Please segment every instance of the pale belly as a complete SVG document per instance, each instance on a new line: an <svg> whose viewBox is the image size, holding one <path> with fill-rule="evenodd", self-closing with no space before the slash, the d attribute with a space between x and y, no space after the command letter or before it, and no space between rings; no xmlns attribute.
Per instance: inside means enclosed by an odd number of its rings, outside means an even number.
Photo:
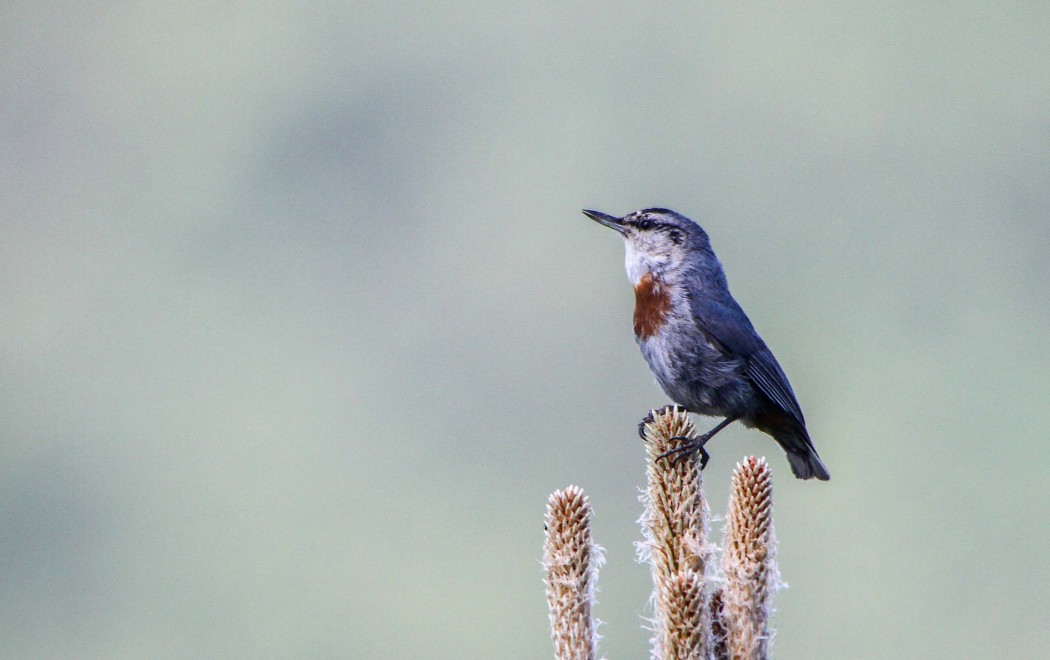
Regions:
<svg viewBox="0 0 1050 660"><path fill-rule="evenodd" d="M642 353L662 389L673 401L698 414L714 416L746 415L759 405L756 393L743 373L744 365L740 359L728 358L701 338L700 334L687 328L683 332L672 334L670 325L650 337L637 340Z"/></svg>

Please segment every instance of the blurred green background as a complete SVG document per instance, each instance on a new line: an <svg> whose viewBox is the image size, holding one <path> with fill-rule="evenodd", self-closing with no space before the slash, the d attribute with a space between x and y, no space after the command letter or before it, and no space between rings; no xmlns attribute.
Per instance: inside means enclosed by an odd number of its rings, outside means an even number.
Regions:
<svg viewBox="0 0 1050 660"><path fill-rule="evenodd" d="M590 493L607 562L599 583L604 654L617 659L646 657L649 571L634 560L644 455L634 428L649 408L667 403L634 346L620 240L579 214L582 207L620 214L651 205L674 208L706 226L740 301L789 373L833 481L797 482L768 437L734 426L715 441L706 481L715 512L724 511L732 465L747 453L767 454L774 468L781 571L790 588L777 596L778 658L1036 658L1050 645L1050 509L1047 499L1050 177L1050 9L1045 3L854 3L746 4L442 3L224 4L4 2L0 15L0 658L543 658L551 655L539 559L547 493L574 482Z"/></svg>

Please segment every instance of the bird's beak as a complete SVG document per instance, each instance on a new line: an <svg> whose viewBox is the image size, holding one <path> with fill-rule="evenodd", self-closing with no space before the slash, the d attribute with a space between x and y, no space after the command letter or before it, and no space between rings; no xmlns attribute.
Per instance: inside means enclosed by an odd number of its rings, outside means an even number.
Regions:
<svg viewBox="0 0 1050 660"><path fill-rule="evenodd" d="M581 211L588 217L602 225L610 228L621 234L625 234L626 230L623 220L610 215L595 211L586 209Z"/></svg>

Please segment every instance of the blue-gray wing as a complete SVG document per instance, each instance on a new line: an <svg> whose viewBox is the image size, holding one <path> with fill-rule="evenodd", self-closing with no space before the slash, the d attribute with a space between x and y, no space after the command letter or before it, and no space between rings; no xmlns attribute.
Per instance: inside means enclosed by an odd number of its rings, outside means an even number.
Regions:
<svg viewBox="0 0 1050 660"><path fill-rule="evenodd" d="M766 346L761 351L752 355L747 364L746 373L753 383L780 408L791 415L804 429L805 423L803 414L787 378L777 361Z"/></svg>
<svg viewBox="0 0 1050 660"><path fill-rule="evenodd" d="M774 356L759 336L750 321L739 306L731 298L726 301L708 299L692 301L692 309L695 321L699 329L712 344L724 352L745 360L745 373L755 386L778 407L793 418L805 429L803 414L787 378Z"/></svg>

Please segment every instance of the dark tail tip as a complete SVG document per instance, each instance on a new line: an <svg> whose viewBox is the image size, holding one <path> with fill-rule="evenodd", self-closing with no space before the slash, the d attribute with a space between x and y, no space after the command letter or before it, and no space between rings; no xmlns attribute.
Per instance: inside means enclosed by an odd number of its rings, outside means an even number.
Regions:
<svg viewBox="0 0 1050 660"><path fill-rule="evenodd" d="M815 451L810 450L802 452L787 451L787 457L793 473L798 479L808 479L815 478L822 481L827 481L831 478L827 469Z"/></svg>

